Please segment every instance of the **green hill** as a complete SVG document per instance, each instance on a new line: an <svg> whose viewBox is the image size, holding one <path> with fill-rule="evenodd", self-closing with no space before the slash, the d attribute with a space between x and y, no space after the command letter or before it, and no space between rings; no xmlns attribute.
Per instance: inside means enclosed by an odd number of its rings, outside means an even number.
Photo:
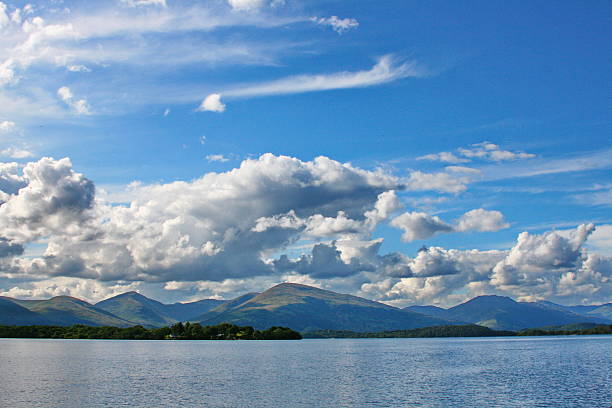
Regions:
<svg viewBox="0 0 612 408"><path fill-rule="evenodd" d="M48 300L34 301L20 301L21 304L31 311L41 316L54 324L65 326L79 324L97 326L110 326L125 327L134 325L134 323L125 320L103 310L99 309L88 303L72 297L64 296L58 296Z"/></svg>
<svg viewBox="0 0 612 408"><path fill-rule="evenodd" d="M199 317L213 309L226 303L228 301L211 299L205 299L199 301L184 303L165 304L163 310L166 315L178 321L196 321L200 320Z"/></svg>
<svg viewBox="0 0 612 408"><path fill-rule="evenodd" d="M20 305L13 299L4 297L0 297L0 325L40 325L49 324L52 322L42 316Z"/></svg>
<svg viewBox="0 0 612 408"><path fill-rule="evenodd" d="M165 305L157 301L148 298L136 292L127 292L99 302L95 306L120 318L146 327L161 327L170 325L178 321L167 314L165 310Z"/></svg>
<svg viewBox="0 0 612 408"><path fill-rule="evenodd" d="M285 326L301 332L305 332L325 329L363 331L401 330L421 327L448 324L447 321L408 311L404 311L381 303L350 295L341 294L304 285L284 283L272 288L247 300L230 307L226 304L221 306L224 310L220 313L215 309L211 310L215 315L201 322L204 324L214 324L225 322L240 325L249 325L259 328L274 326Z"/></svg>

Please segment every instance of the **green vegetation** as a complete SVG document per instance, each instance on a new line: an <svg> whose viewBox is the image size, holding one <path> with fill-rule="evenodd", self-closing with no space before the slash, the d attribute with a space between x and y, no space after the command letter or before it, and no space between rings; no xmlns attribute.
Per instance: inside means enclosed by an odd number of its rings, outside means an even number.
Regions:
<svg viewBox="0 0 612 408"><path fill-rule="evenodd" d="M303 338L299 333L285 327L274 327L264 330L255 330L249 326L241 326L225 323L214 326L204 326L188 323L177 323L172 326L154 329L147 329L142 326L136 326L125 328L104 326L100 327L77 325L67 327L61 326L0 326L0 338L42 338L65 339L109 339L132 340L297 340Z"/></svg>
<svg viewBox="0 0 612 408"><path fill-rule="evenodd" d="M518 332L493 330L487 327L476 325L455 325L453 326L438 326L407 330L388 331L367 333L339 330L319 330L306 333L303 334L304 338L427 338L450 337L480 337L503 336L535 336L558 335L589 335L612 334L612 325L599 325L594 327L570 330L526 329Z"/></svg>
<svg viewBox="0 0 612 408"><path fill-rule="evenodd" d="M425 338L448 337L480 337L503 336L513 336L516 332L492 330L486 327L475 325L458 325L454 326L437 326L406 330L387 331L370 333L363 333L348 331L324 330L320 330L303 334L305 338Z"/></svg>
<svg viewBox="0 0 612 408"><path fill-rule="evenodd" d="M529 329L523 330L517 333L517 335L522 336L535 336L558 335L593 335L612 334L612 325L601 325L590 328L573 330L556 330L534 329Z"/></svg>

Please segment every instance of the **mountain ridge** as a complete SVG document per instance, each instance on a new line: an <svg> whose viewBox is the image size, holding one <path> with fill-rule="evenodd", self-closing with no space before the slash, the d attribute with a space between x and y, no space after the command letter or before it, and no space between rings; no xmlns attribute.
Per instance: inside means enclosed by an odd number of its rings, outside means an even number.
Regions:
<svg viewBox="0 0 612 408"><path fill-rule="evenodd" d="M508 297L495 295L479 296L447 309L435 306L411 306L401 309L371 300L348 294L343 294L306 285L291 283L280 283L260 293L251 292L229 300L204 299L192 302L165 304L133 291L120 294L103 300L93 305L83 300L67 296L59 296L42 300L23 300L0 296L0 325L28 325L37 324L60 325L85 324L97 326L104 325L123 327L141 325L150 328L168 326L180 321L199 322L206 325L224 322L257 327L286 326L299 331L326 330L378 331L411 329L428 326L445 325L476 324L499 330L509 330L578 324L612 324L612 319L606 313L612 312L612 303L582 306L565 306L546 301L532 302L518 302Z"/></svg>

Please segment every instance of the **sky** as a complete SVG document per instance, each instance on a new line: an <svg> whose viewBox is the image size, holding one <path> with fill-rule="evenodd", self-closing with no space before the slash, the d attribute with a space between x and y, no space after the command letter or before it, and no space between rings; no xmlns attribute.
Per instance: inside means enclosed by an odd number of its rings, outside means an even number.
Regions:
<svg viewBox="0 0 612 408"><path fill-rule="evenodd" d="M517 2L483 1L202 0L0 1L0 6L0 295L32 300L67 294L93 302L130 290L167 302L230 298L285 282L301 283L364 297L400 307L416 304L454 305L479 295L497 294L525 301L547 300L563 304L594 304L612 301L612 144L610 136L610 1Z"/></svg>

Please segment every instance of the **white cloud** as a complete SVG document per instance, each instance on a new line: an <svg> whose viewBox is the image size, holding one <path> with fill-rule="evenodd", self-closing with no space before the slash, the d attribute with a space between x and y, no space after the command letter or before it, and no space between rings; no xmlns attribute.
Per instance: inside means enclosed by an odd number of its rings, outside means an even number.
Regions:
<svg viewBox="0 0 612 408"><path fill-rule="evenodd" d="M505 161L512 161L522 159L528 159L537 157L533 154L517 151L502 150L498 145L488 142L482 142L471 145L469 148L458 148L456 153L446 151L433 154L424 155L417 158L419 160L439 161L449 163L466 163L476 159L498 162Z"/></svg>
<svg viewBox="0 0 612 408"><path fill-rule="evenodd" d="M442 220L437 216L432 216L422 212L409 212L402 214L391 221L389 225L404 230L402 240L408 242L419 239L425 239L440 233L444 233L474 231L495 231L509 227L509 224L505 222L504 216L501 212L493 210L491 211L480 208L469 211L462 215L457 221L455 225L447 223Z"/></svg>
<svg viewBox="0 0 612 408"><path fill-rule="evenodd" d="M230 160L223 155L221 154L210 154L212 155L207 155L206 158L209 162L226 162Z"/></svg>
<svg viewBox="0 0 612 408"><path fill-rule="evenodd" d="M6 121L0 121L0 133L6 133L14 130L16 126L15 122L4 120Z"/></svg>
<svg viewBox="0 0 612 408"><path fill-rule="evenodd" d="M395 192L403 186L402 179L380 170L368 171L321 156L311 161L269 154L243 161L239 167L226 172L206 174L193 181L151 185L133 184L126 205L112 205L94 196L94 183L72 169L71 161L45 158L29 164L3 163L0 167L0 287L7 293L35 296L33 290L47 291L46 280L64 278L82 282L98 282L104 287L142 282L163 286L165 282L177 291L197 291L219 295L243 289L263 288L284 279L307 281L337 290L361 289L360 294L398 305L415 302L456 303L481 293L503 294L524 299L546 299L567 303L609 300L612 290L612 259L586 251L586 238L595 236L593 225L583 225L568 233L520 234L511 251L458 250L433 247L422 249L413 258L400 253L378 254L384 240L372 238L376 225L386 222L404 229L408 239L459 230L487 231L507 226L500 212L478 209L467 212L453 224L424 213L408 213L392 218L402 207ZM46 246L41 255L27 250L30 244L43 239ZM39 283L27 286L26 280Z"/></svg>
<svg viewBox="0 0 612 408"><path fill-rule="evenodd" d="M605 190L599 191L583 194L575 195L572 197L578 202L584 205L595 206L612 206L612 189Z"/></svg>
<svg viewBox="0 0 612 408"><path fill-rule="evenodd" d="M0 29L1 29L6 26L10 23L10 19L8 14L7 13L7 9L8 9L6 4L2 2L0 2Z"/></svg>
<svg viewBox="0 0 612 408"><path fill-rule="evenodd" d="M34 155L31 151L24 149L10 147L0 151L0 155L3 156L15 159L21 159L33 157Z"/></svg>
<svg viewBox="0 0 612 408"><path fill-rule="evenodd" d="M608 224L602 225L597 225L596 229L591 235L588 240L589 246L594 252L598 254L607 256L612 258L612 225Z"/></svg>
<svg viewBox="0 0 612 408"><path fill-rule="evenodd" d="M255 160L244 160L239 168L223 173L209 173L191 183L179 182L162 185L136 186L131 190L132 200L129 206L110 206L93 199L93 186L89 180L71 170L69 161L45 159L24 166L24 186L15 195L15 188L11 189L4 204L0 206L0 229L4 238L20 243L26 243L44 236L49 238L43 258L15 258L3 267L14 274L64 276L117 280L151 281L176 280L217 280L270 274L275 272L266 257L302 237L330 237L350 235L369 231L364 212L371 211L377 204L380 194L398 187L398 179L388 174L366 171L322 157L306 163L289 157L266 154ZM293 210L300 220L307 220L303 229L285 228L282 224L272 228L261 227L262 220L280 219ZM9 175L17 171L14 166L7 170Z"/></svg>
<svg viewBox="0 0 612 408"><path fill-rule="evenodd" d="M587 254L583 246L588 235L592 234L593 226L585 224L570 232L566 238L553 231L538 235L520 234L514 247L509 251L483 251L473 250L463 251L434 247L421 250L414 259L398 255L382 257L387 277L375 278L361 286L361 294L399 305L412 304L435 304L450 306L482 294L496 294L510 296L524 301L547 300L564 304L589 304L608 301L612 295L612 259L595 254Z"/></svg>
<svg viewBox="0 0 612 408"><path fill-rule="evenodd" d="M439 152L441 153L430 154L418 157L417 160L424 160L439 161L449 163L466 163L471 161L469 159L457 157L454 153L450 152Z"/></svg>
<svg viewBox="0 0 612 408"><path fill-rule="evenodd" d="M389 224L395 227L404 230L404 234L402 236L402 240L409 242L418 239L426 239L438 233L453 232L454 228L450 225L444 222L438 216L431 216L425 213L417 212L407 212L393 219Z"/></svg>
<svg viewBox="0 0 612 408"><path fill-rule="evenodd" d="M331 90L367 87L388 83L405 77L420 77L426 74L413 63L397 61L391 54L380 58L370 70L351 72L346 71L331 74L309 75L298 75L263 83L242 86L219 93L210 94L204 99L198 110L210 110L221 112L226 108L220 101L220 94L228 98L248 98ZM206 107L208 101L210 109Z"/></svg>
<svg viewBox="0 0 612 408"><path fill-rule="evenodd" d="M490 211L479 208L467 212L459 218L456 228L457 231L497 231L501 229L507 228L511 225L507 224L502 213L494 210Z"/></svg>
<svg viewBox="0 0 612 408"><path fill-rule="evenodd" d="M68 71L73 72L91 72L91 69L90 69L84 65L78 64L74 65L69 65L66 67Z"/></svg>
<svg viewBox="0 0 612 408"><path fill-rule="evenodd" d="M341 19L336 16L330 16L332 17L324 18L312 17L311 20L312 21L319 25L324 25L329 26L340 35L349 30L357 28L359 24L357 20L353 18L347 18Z"/></svg>
<svg viewBox="0 0 612 408"><path fill-rule="evenodd" d="M0 296L6 296L21 299L48 299L55 296L71 296L91 302L97 302L109 297L115 296L125 292L138 290L140 282L120 283L109 284L89 279L57 277L42 281L24 282L12 287L4 292L0 292Z"/></svg>
<svg viewBox="0 0 612 408"><path fill-rule="evenodd" d="M534 158L536 155L523 152L514 152L500 149L498 145L488 142L475 143L469 148L458 148L459 153L468 158L478 158L493 161L502 161L523 159Z"/></svg>
<svg viewBox="0 0 612 408"><path fill-rule="evenodd" d="M229 5L235 10L240 11L249 11L256 10L260 8L265 4L265 0L227 0Z"/></svg>
<svg viewBox="0 0 612 408"><path fill-rule="evenodd" d="M467 190L466 184L470 182L471 178L464 174L465 175L450 174L446 172L432 173L427 173L419 171L414 171L410 173L408 180L406 180L406 189L414 191L437 191L457 194Z"/></svg>
<svg viewBox="0 0 612 408"><path fill-rule="evenodd" d="M166 0L122 0L120 1L130 7L152 6L167 7Z"/></svg>
<svg viewBox="0 0 612 408"><path fill-rule="evenodd" d="M217 93L214 93L209 95L204 99L200 105L197 110L200 111L207 111L216 112L220 113L225 111L226 105L221 102L221 95Z"/></svg>
<svg viewBox="0 0 612 408"><path fill-rule="evenodd" d="M74 112L80 115L90 115L90 109L88 103L85 99L75 99L73 93L68 87L64 86L59 88L57 92L58 97L68 106L73 109Z"/></svg>

